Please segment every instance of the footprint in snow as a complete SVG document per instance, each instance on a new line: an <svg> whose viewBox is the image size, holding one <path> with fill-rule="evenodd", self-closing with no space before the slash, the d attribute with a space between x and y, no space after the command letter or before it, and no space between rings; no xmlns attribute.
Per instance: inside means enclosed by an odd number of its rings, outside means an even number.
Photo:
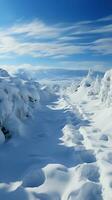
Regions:
<svg viewBox="0 0 112 200"><path fill-rule="evenodd" d="M24 177L22 182L22 186L25 187L37 187L43 184L45 180L45 176L43 171L40 169L32 169L28 171Z"/></svg>

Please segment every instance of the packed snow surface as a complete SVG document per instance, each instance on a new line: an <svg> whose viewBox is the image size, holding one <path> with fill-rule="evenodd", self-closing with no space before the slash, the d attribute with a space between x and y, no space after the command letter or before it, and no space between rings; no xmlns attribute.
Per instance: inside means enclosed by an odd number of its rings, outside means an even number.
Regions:
<svg viewBox="0 0 112 200"><path fill-rule="evenodd" d="M63 80L47 81L38 83L35 77L33 80L33 74L31 79L25 78L26 74L24 72L24 78L18 74L12 76L4 70L0 69L0 199L3 200L112 200L112 70L105 73L104 77L94 76L93 72L89 71L88 75L81 79Z"/></svg>

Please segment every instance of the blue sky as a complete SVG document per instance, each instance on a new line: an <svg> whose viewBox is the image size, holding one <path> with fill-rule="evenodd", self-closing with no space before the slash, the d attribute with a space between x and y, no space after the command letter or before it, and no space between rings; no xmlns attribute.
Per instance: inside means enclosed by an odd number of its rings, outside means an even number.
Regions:
<svg viewBox="0 0 112 200"><path fill-rule="evenodd" d="M0 0L0 66L12 69L16 68L17 69L22 67L31 69L36 68L67 68L81 69L92 68L100 70L110 68L112 67L112 0Z"/></svg>

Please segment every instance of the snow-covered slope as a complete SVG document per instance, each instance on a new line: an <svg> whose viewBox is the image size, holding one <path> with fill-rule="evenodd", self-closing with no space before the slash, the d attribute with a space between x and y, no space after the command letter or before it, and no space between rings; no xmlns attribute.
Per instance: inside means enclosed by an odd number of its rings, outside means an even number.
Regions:
<svg viewBox="0 0 112 200"><path fill-rule="evenodd" d="M88 75L81 80L75 79L71 82L67 80L63 81L52 81L39 84L36 80L36 78L25 78L16 76L12 76L0 69L0 155L0 199L7 200L92 200L111 200L112 192L112 147L112 122L111 124L112 110L111 90L112 84L112 71L107 71L103 78L96 76L95 77L93 72L89 71Z"/></svg>

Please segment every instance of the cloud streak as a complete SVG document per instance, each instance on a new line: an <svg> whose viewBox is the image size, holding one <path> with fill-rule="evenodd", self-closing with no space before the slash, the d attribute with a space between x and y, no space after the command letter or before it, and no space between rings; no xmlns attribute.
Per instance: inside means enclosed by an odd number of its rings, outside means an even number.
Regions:
<svg viewBox="0 0 112 200"><path fill-rule="evenodd" d="M2 57L13 57L13 55L20 56L20 57L25 55L30 56L33 58L39 58L48 57L54 59L59 59L79 54L96 53L99 55L112 55L112 46L111 48L112 41L111 37L112 31L112 15L104 18L99 19L92 21L85 21L69 24L57 24L53 25L49 24L49 25L37 19L30 22L16 24L10 27L1 29L0 32L0 60ZM92 39L88 43L88 37Z"/></svg>

